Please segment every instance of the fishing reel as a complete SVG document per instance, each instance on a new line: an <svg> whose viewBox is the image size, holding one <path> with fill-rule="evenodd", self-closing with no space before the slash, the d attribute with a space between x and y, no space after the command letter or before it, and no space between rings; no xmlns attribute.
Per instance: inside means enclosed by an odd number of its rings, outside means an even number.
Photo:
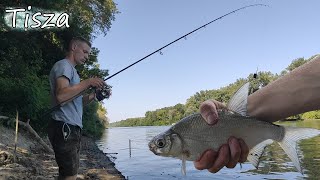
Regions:
<svg viewBox="0 0 320 180"><path fill-rule="evenodd" d="M98 101L102 101L103 99L107 99L111 96L112 92L111 87L112 89L112 86L105 84L107 85L102 86L104 87L100 89L96 89L95 92L95 99Z"/></svg>

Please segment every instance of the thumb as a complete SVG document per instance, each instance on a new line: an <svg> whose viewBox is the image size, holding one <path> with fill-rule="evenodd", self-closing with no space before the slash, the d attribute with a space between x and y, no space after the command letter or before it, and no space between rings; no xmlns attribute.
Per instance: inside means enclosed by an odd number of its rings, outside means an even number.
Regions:
<svg viewBox="0 0 320 180"><path fill-rule="evenodd" d="M200 108L200 112L202 116L206 121L209 125L213 125L217 123L218 121L218 114L217 109L223 109L225 107L222 103L215 100L208 100L201 103Z"/></svg>

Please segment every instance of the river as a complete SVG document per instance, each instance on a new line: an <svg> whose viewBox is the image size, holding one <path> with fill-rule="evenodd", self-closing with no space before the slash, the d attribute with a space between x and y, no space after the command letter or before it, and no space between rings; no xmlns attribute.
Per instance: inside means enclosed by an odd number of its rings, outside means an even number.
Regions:
<svg viewBox="0 0 320 180"><path fill-rule="evenodd" d="M274 143L267 147L261 161L259 169L255 169L255 167L248 162L242 164L242 168L239 163L234 169L224 168L214 175L205 170L201 171L195 169L192 162L187 162L187 173L184 177L181 172L181 160L178 159L162 157L154 155L148 148L148 143L152 137L169 128L168 126L154 126L150 127L118 127L106 129L101 139L96 142L99 148L109 156L112 161L116 164L116 168L129 180L145 180L190 179L278 179L320 179L320 136L314 138L301 141L298 150L301 161L301 165L304 170L304 174L297 172L293 164L278 144ZM300 127L310 127L320 129L320 120L308 120L304 121L290 122L276 123L282 125Z"/></svg>

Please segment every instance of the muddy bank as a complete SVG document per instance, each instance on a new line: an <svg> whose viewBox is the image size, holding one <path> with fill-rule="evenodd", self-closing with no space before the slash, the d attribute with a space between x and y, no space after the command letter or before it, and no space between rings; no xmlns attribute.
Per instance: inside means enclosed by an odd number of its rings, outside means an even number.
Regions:
<svg viewBox="0 0 320 180"><path fill-rule="evenodd" d="M58 176L58 168L54 158L54 155L50 153L46 153L43 149L34 139L29 133L22 129L18 134L18 138L16 158L14 162L14 136L15 138L14 130L3 127L0 124L0 180L4 179L8 179L12 180L17 179L52 180ZM82 146L80 160L80 167L78 175L78 179L114 180L125 179L123 175L116 169L113 162L101 151L97 147L93 139L85 136L82 136ZM44 139L47 144L50 144L48 139Z"/></svg>

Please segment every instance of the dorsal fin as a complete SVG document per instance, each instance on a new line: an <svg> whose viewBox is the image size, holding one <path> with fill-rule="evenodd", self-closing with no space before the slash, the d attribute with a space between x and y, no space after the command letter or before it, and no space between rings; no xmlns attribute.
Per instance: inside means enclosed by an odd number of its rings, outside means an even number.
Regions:
<svg viewBox="0 0 320 180"><path fill-rule="evenodd" d="M246 116L247 114L247 101L249 89L249 82L247 82L233 95L228 104L227 108L232 111L241 114L242 116Z"/></svg>

